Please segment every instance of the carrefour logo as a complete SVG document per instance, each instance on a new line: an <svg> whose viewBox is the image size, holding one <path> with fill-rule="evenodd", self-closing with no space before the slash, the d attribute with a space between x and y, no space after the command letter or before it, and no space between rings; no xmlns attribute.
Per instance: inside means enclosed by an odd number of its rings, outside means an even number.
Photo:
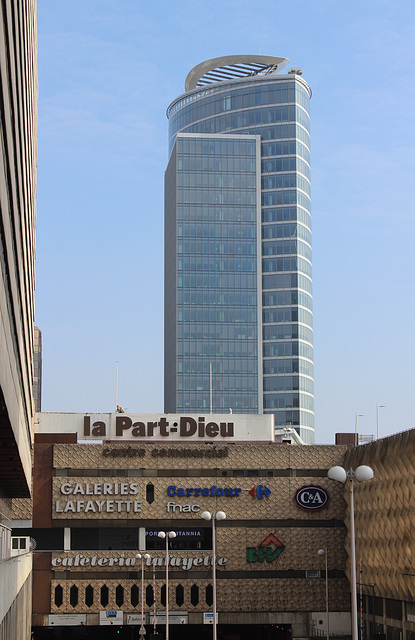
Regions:
<svg viewBox="0 0 415 640"><path fill-rule="evenodd" d="M310 511L315 511L327 506L329 497L325 489L319 486L312 485L310 486L304 486L297 490L295 497L295 501L300 508Z"/></svg>

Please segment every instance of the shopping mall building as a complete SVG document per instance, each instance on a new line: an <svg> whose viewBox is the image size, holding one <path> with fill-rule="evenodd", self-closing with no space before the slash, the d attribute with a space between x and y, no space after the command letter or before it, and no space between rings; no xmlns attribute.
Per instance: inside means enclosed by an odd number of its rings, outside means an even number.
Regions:
<svg viewBox="0 0 415 640"><path fill-rule="evenodd" d="M413 495L415 434L414 430L360 447L308 445L302 446L275 442L272 415L198 415L56 414L42 413L37 416L34 462L33 505L25 500L15 502L15 534L36 539L33 582L33 637L139 638L142 609L147 633L165 633L166 609L166 543L157 533L175 531L176 537L169 542L168 576L170 639L212 638L213 582L213 526L201 513L224 511L226 518L216 522L216 577L218 637L224 640L261 640L324 637L327 632L327 604L329 611L329 634L338 637L351 636L348 540L349 513L345 486L327 478L328 468L337 465L347 468L365 464L374 468L374 479L355 486L355 520L358 581L359 627L365 639L376 633L385 634L389 640L415 640L414 577L413 565L415 504ZM136 553L149 554L143 563Z"/></svg>

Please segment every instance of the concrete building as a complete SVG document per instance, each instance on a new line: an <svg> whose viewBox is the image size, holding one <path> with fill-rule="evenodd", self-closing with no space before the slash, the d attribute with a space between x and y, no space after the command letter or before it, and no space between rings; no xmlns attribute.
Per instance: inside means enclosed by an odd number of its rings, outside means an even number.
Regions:
<svg viewBox="0 0 415 640"><path fill-rule="evenodd" d="M12 499L31 496L31 458L34 410L32 391L33 373L34 275L35 249L35 216L37 136L37 53L36 4L34 0L4 0L0 7L1 36L0 43L0 122L2 143L0 150L0 406L0 585L0 638L22 639L30 637L31 555L26 544L17 542L18 559L13 555L11 535Z"/></svg>
<svg viewBox="0 0 415 640"><path fill-rule="evenodd" d="M239 55L209 60L192 69L186 79L185 92L170 104L167 111L169 122L169 159L165 181L165 412L193 412L274 414L276 428L294 427L306 444L314 443L314 409L312 311L309 104L311 92L298 67L279 73L289 61L283 57Z"/></svg>
<svg viewBox="0 0 415 640"><path fill-rule="evenodd" d="M305 638L324 628L325 592L324 563L317 552L322 545L329 549L330 592L332 599L332 630L347 637L350 627L350 596L345 570L347 556L344 546L346 534L343 488L326 479L327 468L342 461L348 447L334 446L300 446L274 443L273 415L208 415L42 414L37 415L34 466L33 530L22 531L36 540L34 579L33 622L35 637L42 638L46 627L54 628L57 639L65 624L88 629L91 637L105 638L113 633L104 612L116 610L120 637L136 637L141 621L141 567L135 552L147 551L156 562L154 574L151 560L145 565L144 610L147 633L151 632L154 608L158 617L158 631L162 632L165 607L165 546L156 533L173 530L178 534L171 544L170 589L170 611L174 620L180 620L180 627L172 623L171 638L211 637L212 626L204 624L204 615L212 612L212 526L200 517L203 511L226 511L226 519L217 525L217 557L219 629L222 638Z"/></svg>

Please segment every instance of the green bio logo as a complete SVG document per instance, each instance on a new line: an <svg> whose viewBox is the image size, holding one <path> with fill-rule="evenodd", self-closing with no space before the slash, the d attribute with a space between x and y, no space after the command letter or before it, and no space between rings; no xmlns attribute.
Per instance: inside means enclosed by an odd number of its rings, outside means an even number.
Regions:
<svg viewBox="0 0 415 640"><path fill-rule="evenodd" d="M263 562L264 560L267 562L271 562L285 549L285 545L283 545L273 533L270 533L258 547L246 547L246 558L247 562Z"/></svg>

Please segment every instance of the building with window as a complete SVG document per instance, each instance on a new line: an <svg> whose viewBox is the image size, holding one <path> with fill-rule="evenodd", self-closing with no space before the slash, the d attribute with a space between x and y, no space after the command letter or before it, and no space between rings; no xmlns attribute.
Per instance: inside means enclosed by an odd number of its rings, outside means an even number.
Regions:
<svg viewBox="0 0 415 640"><path fill-rule="evenodd" d="M186 78L185 92L170 104L167 111L169 122L169 160L165 180L165 412L193 412L274 414L276 428L294 427L306 443L314 443L314 413L312 311L309 107L311 92L298 67L280 74L288 59L267 56L247 56L239 55L209 60L195 67Z"/></svg>
<svg viewBox="0 0 415 640"><path fill-rule="evenodd" d="M35 0L4 0L0 7L0 27L2 36L0 40L0 134L1 138L0 153L0 582L2 586L0 600L0 638L28 639L30 632L31 553L21 545L19 557L14 554L11 543L12 499L31 496L31 462L34 410L32 390L33 376L34 275L35 253L37 131L37 41Z"/></svg>
<svg viewBox="0 0 415 640"><path fill-rule="evenodd" d="M199 636L211 640L212 626L203 623L213 606L212 524L201 517L202 511L224 511L227 517L216 526L217 592L220 637L256 638L260 640L305 638L324 629L325 593L324 560L316 553L322 545L330 550L329 559L332 629L347 637L350 627L350 596L345 570L346 561L343 487L326 479L327 468L342 461L347 446L299 446L274 442L273 415L200 415L57 414L37 413L34 464L33 528L18 531L37 540L34 559L33 620L35 639L54 628L55 637L79 637L62 635L66 626L89 632L89 637L112 638L111 620L124 638L138 637L142 601L147 634L152 633L155 610L158 631L164 634L166 598L165 543L156 536L161 531L175 531L177 537L170 542L169 597L172 639ZM144 592L141 581L141 562L135 557L138 551L151 554L144 567Z"/></svg>

